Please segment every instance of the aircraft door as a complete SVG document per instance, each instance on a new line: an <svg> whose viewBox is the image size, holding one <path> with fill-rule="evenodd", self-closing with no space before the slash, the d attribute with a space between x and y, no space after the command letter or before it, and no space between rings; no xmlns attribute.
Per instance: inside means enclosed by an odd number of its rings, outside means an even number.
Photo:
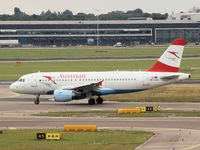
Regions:
<svg viewBox="0 0 200 150"><path fill-rule="evenodd" d="M37 75L33 77L31 83L31 87L38 87L38 75Z"/></svg>
<svg viewBox="0 0 200 150"><path fill-rule="evenodd" d="M37 79L36 78L32 80L31 85L33 87L37 87L38 86Z"/></svg>

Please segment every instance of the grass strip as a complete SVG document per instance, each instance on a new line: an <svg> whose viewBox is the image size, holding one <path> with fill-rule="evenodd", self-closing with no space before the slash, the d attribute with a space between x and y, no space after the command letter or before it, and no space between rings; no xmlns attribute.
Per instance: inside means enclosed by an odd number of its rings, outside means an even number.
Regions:
<svg viewBox="0 0 200 150"><path fill-rule="evenodd" d="M84 71L82 72L91 71L103 71L124 70L131 70L129 71L138 70L146 70L152 67L156 60L114 60L112 61L74 61L52 62L22 62L22 66L17 66L15 62L1 62L0 65L0 80L16 80L21 76L25 74L41 71L42 72L63 72ZM181 68L180 72L189 73L191 74L191 78L194 79L200 79L200 63L199 59L186 59L182 61Z"/></svg>
<svg viewBox="0 0 200 150"><path fill-rule="evenodd" d="M144 91L134 93L124 94L108 95L104 97L104 99L110 101L129 102L173 102L200 102L200 84L171 84L169 85L152 89Z"/></svg>
<svg viewBox="0 0 200 150"><path fill-rule="evenodd" d="M141 46L139 47L120 48L104 47L99 48L91 47L79 47L59 48L42 48L44 49L38 48L33 49L29 48L9 48L11 49L1 48L0 51L0 59L38 59L59 58L95 58L104 57L102 58L111 57L138 57L155 56L159 56L166 50L167 46L163 47L155 47L151 46L145 47L146 46ZM186 47L184 51L184 56L187 56L200 55L199 47Z"/></svg>
<svg viewBox="0 0 200 150"><path fill-rule="evenodd" d="M116 111L111 110L108 110L104 111L75 111L57 112L52 112L46 113L34 114L34 116L43 116L60 117L91 117L95 116L106 117L172 117L170 116L174 117L178 116L185 117L200 117L200 111L192 111L174 110L163 110L156 112L143 112L139 114L122 114L118 115L116 112Z"/></svg>
<svg viewBox="0 0 200 150"><path fill-rule="evenodd" d="M3 150L14 150L12 149L19 150L36 150L34 149L41 150L47 149L50 150L76 150L74 149L81 150L103 150L101 149L108 150L114 149L121 150L132 150L150 138L153 134L152 132L138 131L120 131L102 130L95 132L63 132L63 140L56 141L48 140L36 140L36 133L41 132L60 132L60 130L4 130L2 135L1 133L0 136L0 149Z"/></svg>

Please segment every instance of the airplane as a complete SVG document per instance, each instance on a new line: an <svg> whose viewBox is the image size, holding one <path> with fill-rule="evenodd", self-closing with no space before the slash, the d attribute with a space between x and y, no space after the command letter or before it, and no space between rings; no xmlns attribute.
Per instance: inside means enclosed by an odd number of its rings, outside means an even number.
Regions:
<svg viewBox="0 0 200 150"><path fill-rule="evenodd" d="M144 71L115 71L93 72L40 72L24 75L17 81L11 84L10 87L11 90L17 93L26 94L31 94L36 96L35 104L39 104L39 99L40 95L47 95L49 94L54 95L55 102L66 102L74 100L88 99L88 104L92 105L96 103L102 105L103 101L102 95L128 93L141 91L154 88L173 83L178 81L185 80L190 78L190 74L180 73L179 70L181 62L183 52L185 44L186 39L175 39L172 43L161 56L154 65L153 67L148 70ZM98 96L95 102L94 96Z"/></svg>

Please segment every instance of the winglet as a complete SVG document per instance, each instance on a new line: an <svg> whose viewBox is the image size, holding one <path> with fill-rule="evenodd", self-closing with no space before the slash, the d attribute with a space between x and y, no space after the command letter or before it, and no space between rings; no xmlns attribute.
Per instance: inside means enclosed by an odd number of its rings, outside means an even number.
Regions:
<svg viewBox="0 0 200 150"><path fill-rule="evenodd" d="M155 72L179 72L180 65L183 52L186 39L175 39L172 43L163 54L154 65L151 69L150 69L146 71Z"/></svg>
<svg viewBox="0 0 200 150"><path fill-rule="evenodd" d="M102 86L102 84L103 80L97 83L97 84L101 86Z"/></svg>

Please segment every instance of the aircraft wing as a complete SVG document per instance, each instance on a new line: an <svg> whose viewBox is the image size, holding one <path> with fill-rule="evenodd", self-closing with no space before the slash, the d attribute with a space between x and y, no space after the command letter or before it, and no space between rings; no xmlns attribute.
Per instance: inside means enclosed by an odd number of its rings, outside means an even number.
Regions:
<svg viewBox="0 0 200 150"><path fill-rule="evenodd" d="M100 86L102 85L103 80L97 83L94 83L83 85L76 87L61 87L62 90L76 90L80 92L86 93L92 91L98 91Z"/></svg>
<svg viewBox="0 0 200 150"><path fill-rule="evenodd" d="M175 79L179 77L179 75L170 75L168 76L164 76L160 77L160 79L167 80L171 80Z"/></svg>

